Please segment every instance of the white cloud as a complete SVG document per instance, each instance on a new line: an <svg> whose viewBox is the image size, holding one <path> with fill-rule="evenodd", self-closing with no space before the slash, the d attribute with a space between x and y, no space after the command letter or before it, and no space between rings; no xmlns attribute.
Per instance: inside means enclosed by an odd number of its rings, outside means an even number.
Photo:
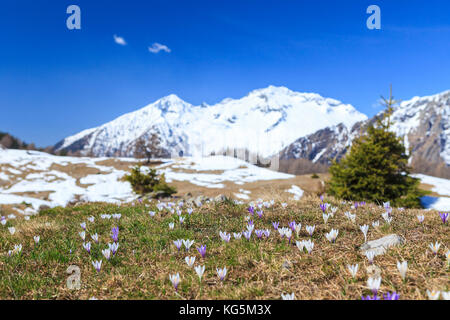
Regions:
<svg viewBox="0 0 450 320"><path fill-rule="evenodd" d="M158 43L153 43L153 45L147 49L152 53L156 53L155 54L161 51L166 51L164 52L170 53L171 51L172 50L165 45Z"/></svg>
<svg viewBox="0 0 450 320"><path fill-rule="evenodd" d="M114 39L115 43L119 44L120 45L125 46L127 44L124 38L120 37L116 35L114 35Z"/></svg>

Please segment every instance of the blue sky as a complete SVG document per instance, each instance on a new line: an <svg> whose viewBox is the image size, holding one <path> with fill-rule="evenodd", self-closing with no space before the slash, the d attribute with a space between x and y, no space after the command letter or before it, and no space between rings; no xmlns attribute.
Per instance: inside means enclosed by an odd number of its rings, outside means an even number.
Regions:
<svg viewBox="0 0 450 320"><path fill-rule="evenodd" d="M216 103L227 97L240 98L252 90L270 85L282 85L299 92L314 92L349 103L370 116L381 109L375 105L380 94L386 94L392 82L396 98L407 99L417 95L428 95L450 89L450 1L389 0L295 1L232 0L226 1L123 0L20 1L2 1L0 9L0 131L7 131L28 142L35 142L39 146L52 145L61 139L84 129L100 125L123 114L140 108L163 96L174 93L191 104ZM66 9L71 3L81 7L81 30L67 30L66 25ZM373 3L381 7L382 30L368 30L366 8ZM147 49L155 43L166 45L170 50L153 53ZM114 34L126 40L126 45L116 44Z"/></svg>

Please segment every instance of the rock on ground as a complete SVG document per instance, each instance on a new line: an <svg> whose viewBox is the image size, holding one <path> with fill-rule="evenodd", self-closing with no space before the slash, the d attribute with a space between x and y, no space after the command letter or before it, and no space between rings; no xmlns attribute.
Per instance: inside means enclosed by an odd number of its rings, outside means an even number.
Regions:
<svg viewBox="0 0 450 320"><path fill-rule="evenodd" d="M394 234L390 234L390 235L383 237L379 239L367 242L363 244L360 248L360 250L364 252L362 253L365 254L369 251L373 251L375 254L375 256L380 255L385 253L388 248L394 246L403 244L406 240L404 238L398 235Z"/></svg>

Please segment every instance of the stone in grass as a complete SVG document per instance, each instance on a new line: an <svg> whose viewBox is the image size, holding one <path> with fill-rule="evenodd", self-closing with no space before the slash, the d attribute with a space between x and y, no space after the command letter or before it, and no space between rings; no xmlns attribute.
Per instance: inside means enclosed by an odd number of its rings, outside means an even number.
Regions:
<svg viewBox="0 0 450 320"><path fill-rule="evenodd" d="M375 256L384 254L388 248L394 246L404 244L405 240L404 238L398 235L394 234L391 234L386 236L379 239L370 241L365 243L361 245L360 250L363 251L363 254L366 254L366 252L370 251L374 252Z"/></svg>
<svg viewBox="0 0 450 320"><path fill-rule="evenodd" d="M217 196L214 199L215 202L223 202L227 201L227 197L225 195L221 194Z"/></svg>

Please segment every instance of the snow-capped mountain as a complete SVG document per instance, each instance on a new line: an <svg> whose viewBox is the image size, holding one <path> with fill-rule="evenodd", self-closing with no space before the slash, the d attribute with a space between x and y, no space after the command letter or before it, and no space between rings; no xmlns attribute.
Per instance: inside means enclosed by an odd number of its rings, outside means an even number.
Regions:
<svg viewBox="0 0 450 320"><path fill-rule="evenodd" d="M427 174L450 178L450 90L439 94L423 97L415 97L411 100L402 102L394 111L391 118L393 122L391 129L398 136L403 137L404 143L411 156L410 165L417 171ZM306 159L315 163L328 164L335 158L339 160L348 150L354 137L362 133L367 125L374 122L381 114L368 120L355 123L352 127L340 124L322 129L310 135L298 139L280 152L280 159Z"/></svg>
<svg viewBox="0 0 450 320"><path fill-rule="evenodd" d="M133 156L137 140L155 133L161 138L161 147L166 155L208 155L230 149L247 150L251 153L266 157L277 153L300 137L306 136L324 128L339 125L350 129L357 121L363 121L368 118L350 105L312 93L301 93L292 91L284 87L269 86L268 88L254 90L241 99L226 99L217 104L194 106L182 100L175 95L169 95L139 110L124 115L99 127L83 131L60 142L55 146L55 150L79 151L83 154L89 154L97 156Z"/></svg>

